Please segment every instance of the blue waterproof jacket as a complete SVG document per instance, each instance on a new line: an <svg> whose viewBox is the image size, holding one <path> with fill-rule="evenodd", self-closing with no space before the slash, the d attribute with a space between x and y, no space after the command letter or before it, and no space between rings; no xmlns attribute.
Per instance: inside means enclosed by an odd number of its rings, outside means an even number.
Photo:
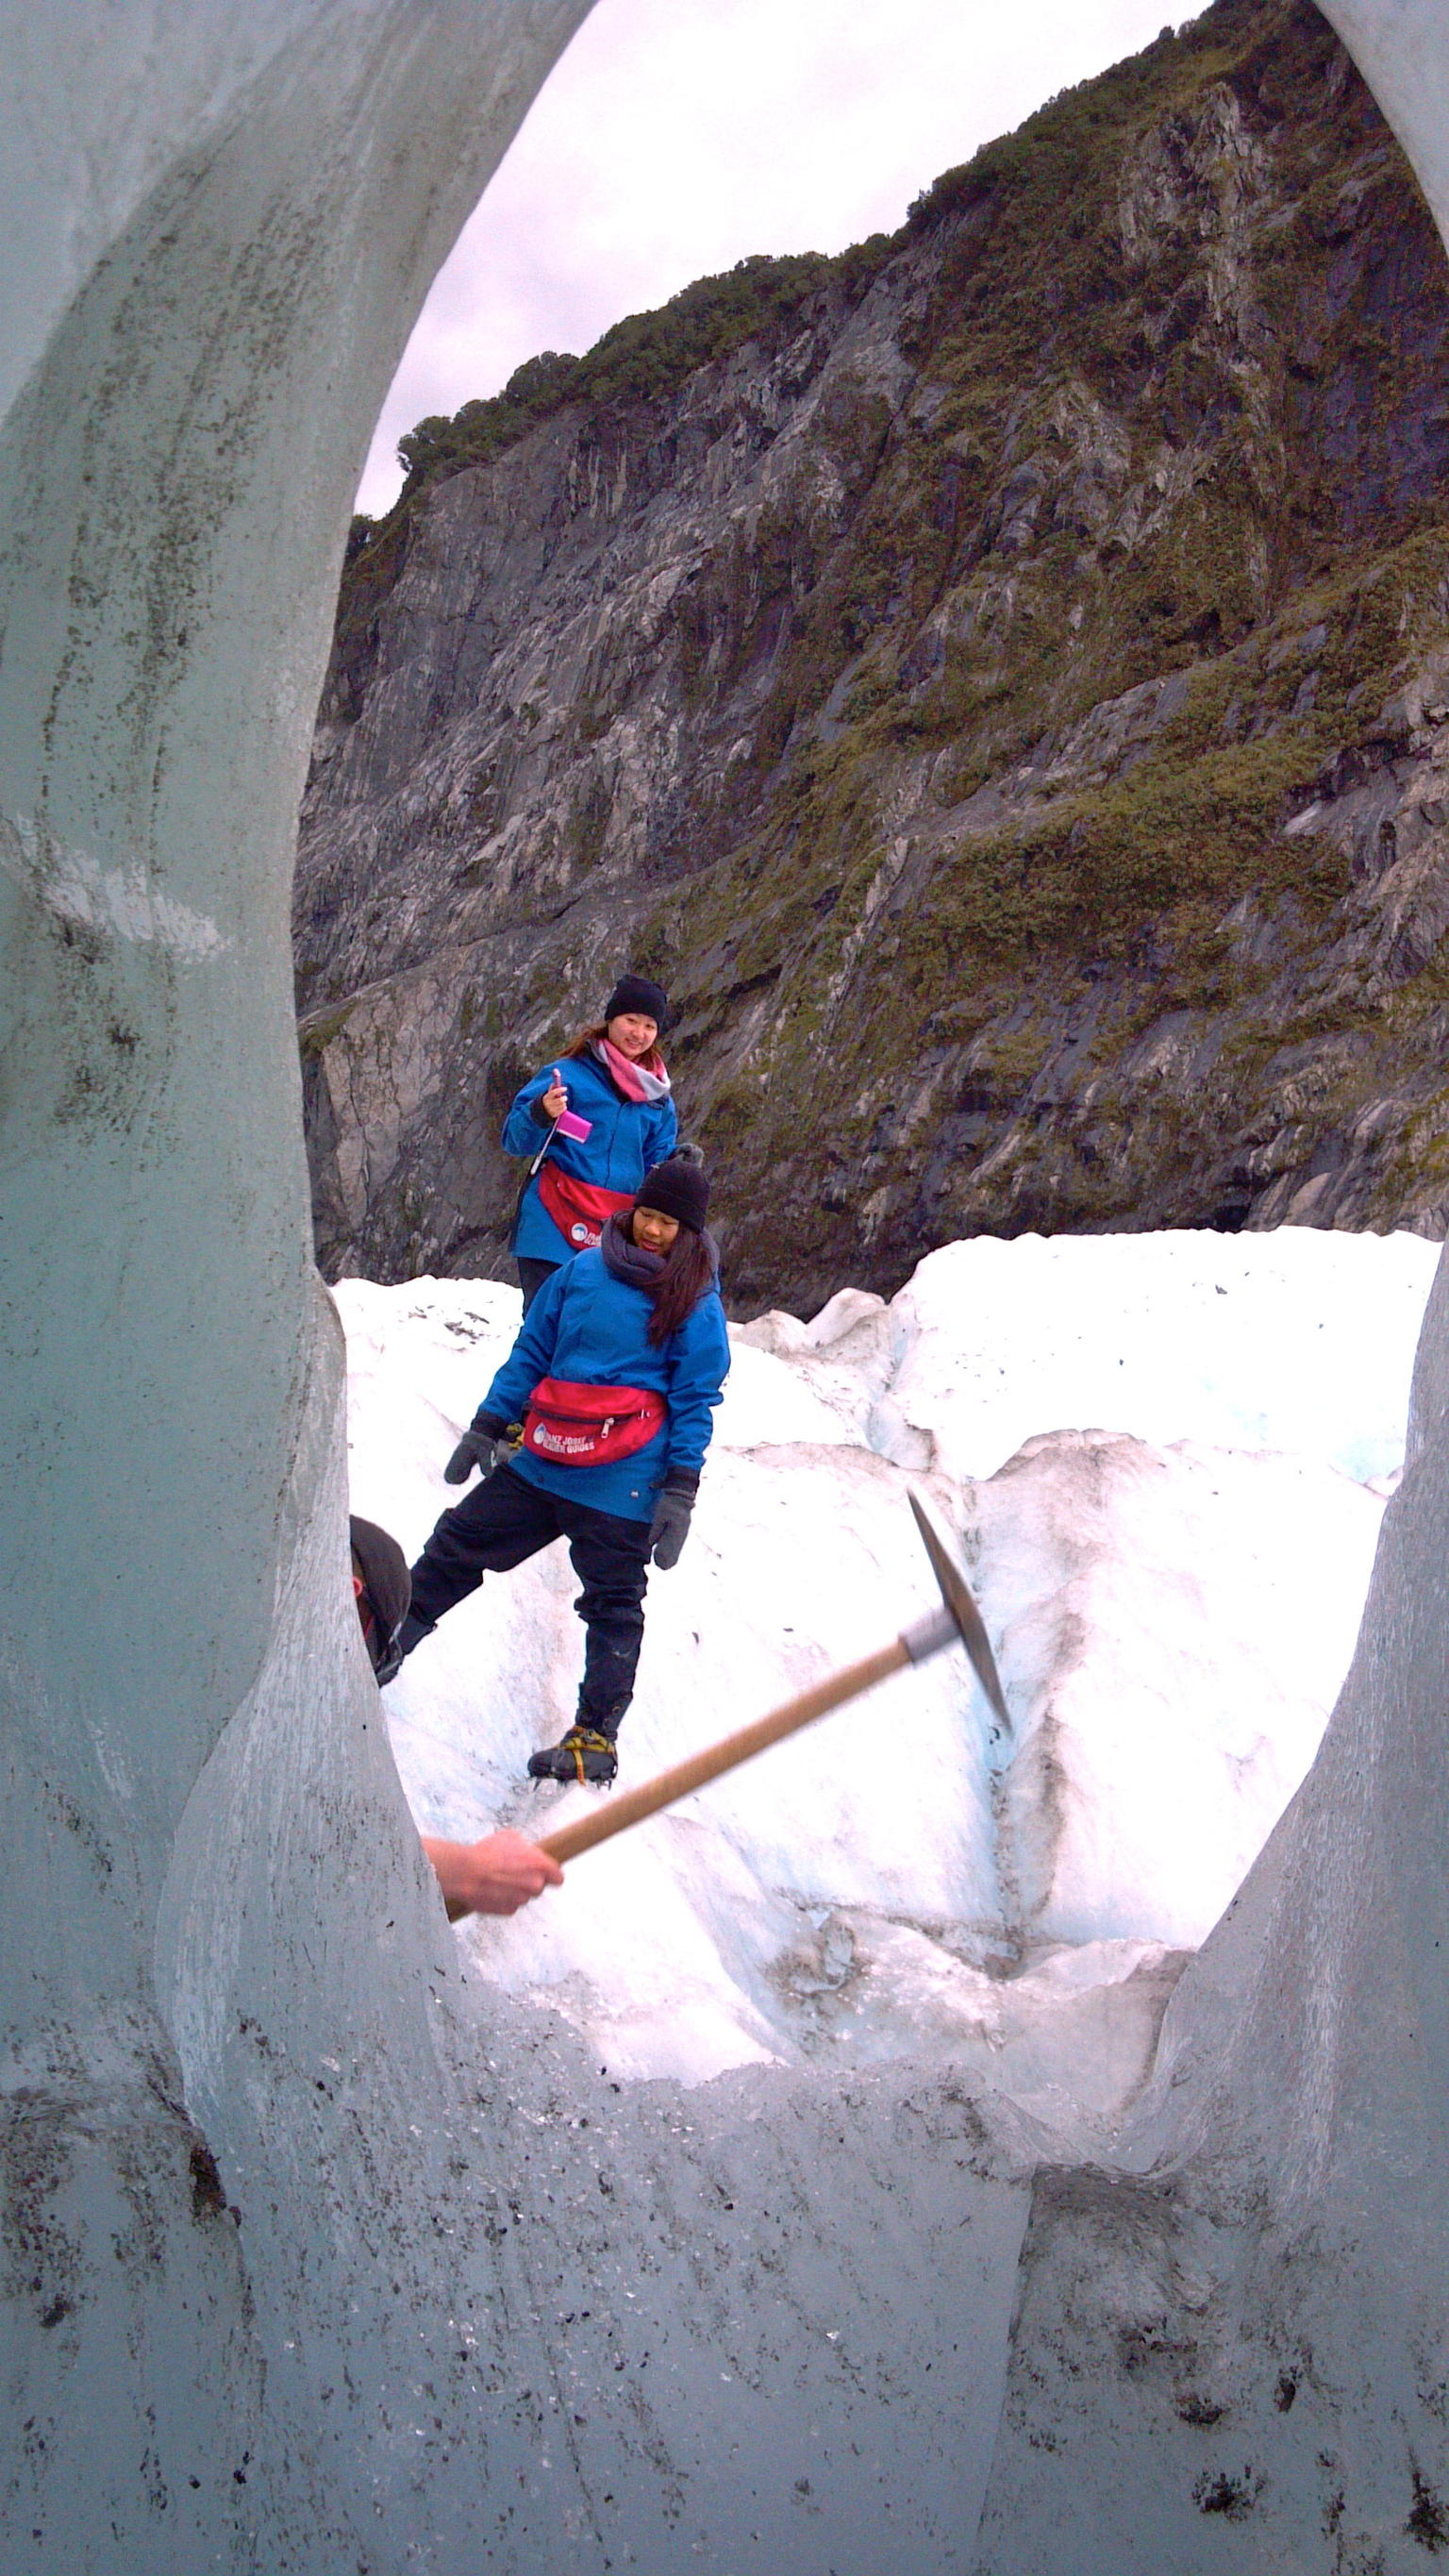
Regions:
<svg viewBox="0 0 1449 2576"><path fill-rule="evenodd" d="M677 1138L678 1124L672 1097L645 1104L626 1100L597 1056L559 1057L534 1076L517 1094L505 1122L502 1140L505 1153L533 1158L548 1135L548 1123L533 1117L533 1106L552 1085L555 1069L561 1074L571 1111L591 1122L591 1134L582 1141L554 1135L547 1158L578 1181L632 1195L655 1164L669 1157ZM578 1248L564 1237L541 1203L535 1178L524 1192L509 1249L518 1257L560 1263L573 1258Z"/></svg>
<svg viewBox="0 0 1449 2576"><path fill-rule="evenodd" d="M657 1390L667 1399L668 1419L654 1439L630 1457L593 1467L561 1464L520 1449L510 1471L536 1485L620 1517L648 1521L670 1468L699 1474L731 1359L726 1324L719 1293L711 1288L680 1327L660 1345L647 1339L653 1304L646 1290L614 1276L596 1248L569 1258L538 1293L509 1356L492 1382L479 1412L502 1422L523 1420L533 1389L546 1377L594 1386L621 1385Z"/></svg>

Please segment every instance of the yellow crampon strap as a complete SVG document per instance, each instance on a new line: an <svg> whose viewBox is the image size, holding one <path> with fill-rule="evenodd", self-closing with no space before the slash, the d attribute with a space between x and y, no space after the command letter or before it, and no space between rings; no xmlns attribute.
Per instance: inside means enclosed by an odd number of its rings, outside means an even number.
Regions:
<svg viewBox="0 0 1449 2576"><path fill-rule="evenodd" d="M560 1749L572 1755L579 1785L588 1785L583 1765L584 1752L600 1752L612 1755L616 1751L613 1743L596 1730L574 1727L566 1734Z"/></svg>

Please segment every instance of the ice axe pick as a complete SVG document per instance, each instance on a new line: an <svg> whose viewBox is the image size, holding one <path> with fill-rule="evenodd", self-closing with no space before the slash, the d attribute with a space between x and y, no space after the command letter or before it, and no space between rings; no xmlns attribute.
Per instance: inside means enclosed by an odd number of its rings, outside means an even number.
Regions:
<svg viewBox="0 0 1449 2576"><path fill-rule="evenodd" d="M667 1807L902 1670L956 1644L963 1644L999 1725L1009 1731L1010 1720L985 1627L965 1577L925 1503L912 1491L909 1502L941 1591L942 1605L912 1624L885 1647L845 1667L763 1717L540 1839L540 1847L561 1864Z"/></svg>

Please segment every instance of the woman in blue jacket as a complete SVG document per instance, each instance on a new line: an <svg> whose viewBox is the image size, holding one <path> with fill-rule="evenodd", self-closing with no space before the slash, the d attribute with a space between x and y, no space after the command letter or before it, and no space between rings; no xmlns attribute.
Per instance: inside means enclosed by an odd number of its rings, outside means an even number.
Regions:
<svg viewBox="0 0 1449 2576"><path fill-rule="evenodd" d="M576 1719L560 1743L530 1757L531 1777L609 1783L616 1773L616 1734L631 1697L643 1632L643 1603L649 1564L671 1569L682 1549L730 1357L714 1244L705 1229L709 1187L700 1165L675 1157L650 1172L624 1214L606 1218L600 1244L557 1267L536 1296L511 1351L444 1472L449 1482L463 1482L477 1465L484 1479L439 1519L411 1575L411 1609L398 1642L409 1653L451 1606L477 1589L485 1571L507 1571L563 1535L583 1587L575 1606L586 1628L585 1666Z"/></svg>
<svg viewBox="0 0 1449 2576"><path fill-rule="evenodd" d="M656 1043L669 1009L662 986L631 973L620 978L606 1006L604 1020L585 1029L559 1061L544 1068L517 1092L501 1138L506 1153L536 1158L520 1200L510 1247L517 1264L526 1313L552 1271L584 1249L597 1247L605 1219L628 1206L646 1172L671 1154L678 1133L669 1077Z"/></svg>

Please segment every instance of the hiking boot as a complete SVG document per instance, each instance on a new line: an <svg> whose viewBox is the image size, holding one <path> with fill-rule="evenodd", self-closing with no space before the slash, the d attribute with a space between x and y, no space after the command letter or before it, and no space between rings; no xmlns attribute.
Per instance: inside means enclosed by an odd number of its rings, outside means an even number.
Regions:
<svg viewBox="0 0 1449 2576"><path fill-rule="evenodd" d="M612 1785L617 1771L616 1747L609 1737L586 1725L574 1724L559 1744L538 1750L529 1758L528 1771L532 1779L602 1786Z"/></svg>

